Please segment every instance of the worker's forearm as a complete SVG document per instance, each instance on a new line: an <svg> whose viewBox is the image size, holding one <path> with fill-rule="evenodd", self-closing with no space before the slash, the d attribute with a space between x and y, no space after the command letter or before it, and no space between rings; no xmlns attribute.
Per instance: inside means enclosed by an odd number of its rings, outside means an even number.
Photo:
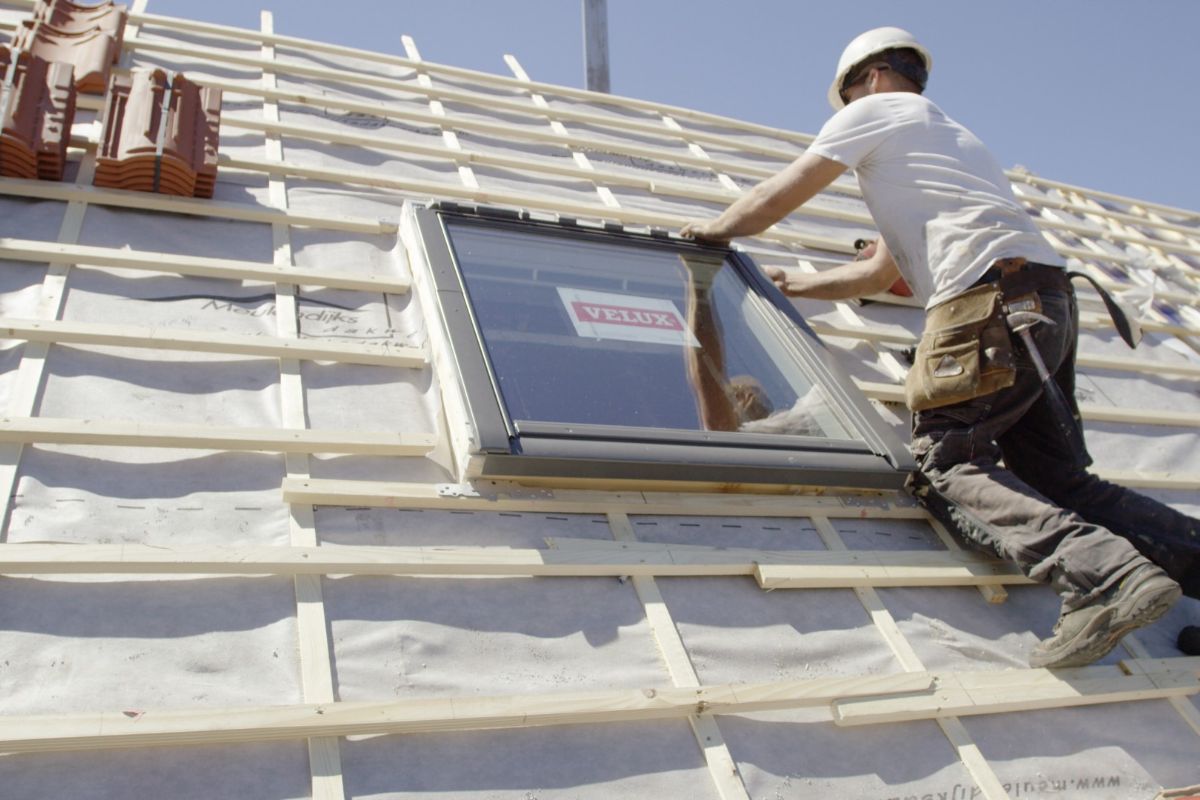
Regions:
<svg viewBox="0 0 1200 800"><path fill-rule="evenodd" d="M820 272L789 276L781 287L785 294L823 300L842 300L876 294L885 290L894 282L898 275L890 261L883 263L870 259L865 261L855 262Z"/></svg>
<svg viewBox="0 0 1200 800"><path fill-rule="evenodd" d="M718 217L711 221L687 223L681 230L682 236L715 241L727 241L739 237L757 235L781 220L794 209L801 205L845 171L845 167L838 162L809 154L804 154L782 171L758 184L736 200Z"/></svg>
<svg viewBox="0 0 1200 800"><path fill-rule="evenodd" d="M727 208L712 224L711 234L717 238L725 240L762 233L789 213L790 207L781 202L768 181L757 185L745 193Z"/></svg>

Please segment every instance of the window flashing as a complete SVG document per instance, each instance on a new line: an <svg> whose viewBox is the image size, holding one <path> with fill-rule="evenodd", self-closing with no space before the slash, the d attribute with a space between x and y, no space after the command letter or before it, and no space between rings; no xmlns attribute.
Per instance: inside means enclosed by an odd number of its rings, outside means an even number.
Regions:
<svg viewBox="0 0 1200 800"><path fill-rule="evenodd" d="M810 486L885 490L899 488L913 464L907 450L796 311L743 252L682 239L665 231L635 232L613 224L594 225L572 219L535 216L523 211L437 203L411 209L457 375L442 375L443 382L455 381L465 408L470 433L464 478L536 479L542 482L593 480L612 482L665 481L673 483ZM470 281L458 263L453 239L456 231L500 232L504 236L533 236L531 247L566 241L630 247L632 253L673 253L681 257L720 259L747 288L741 300L760 326L751 333L765 338L822 391L828 410L853 438L834 435L802 435L557 421L510 415L501 381L489 355L488 336L472 303ZM504 342L502 332L493 330L491 343ZM507 392L522 388L510 381ZM626 348L653 347L634 343Z"/></svg>

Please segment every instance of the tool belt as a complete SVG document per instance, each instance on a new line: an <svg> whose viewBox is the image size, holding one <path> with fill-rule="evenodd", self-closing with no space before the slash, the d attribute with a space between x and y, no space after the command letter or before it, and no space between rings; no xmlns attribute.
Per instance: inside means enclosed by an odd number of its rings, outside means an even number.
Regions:
<svg viewBox="0 0 1200 800"><path fill-rule="evenodd" d="M1070 279L1064 269L1030 262L1020 258L998 260L972 288L929 309L924 330L905 383L907 406L914 412L956 404L995 392L1013 385L1016 373L1012 341L1005 317L1008 310L1041 311L1037 292L1042 289L1071 290Z"/></svg>

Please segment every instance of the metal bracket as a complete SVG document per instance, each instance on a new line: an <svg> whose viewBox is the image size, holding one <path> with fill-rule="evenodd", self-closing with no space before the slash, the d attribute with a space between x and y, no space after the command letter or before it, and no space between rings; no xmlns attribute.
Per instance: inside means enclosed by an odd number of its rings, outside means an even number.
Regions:
<svg viewBox="0 0 1200 800"><path fill-rule="evenodd" d="M437 484L435 488L439 497L456 497L481 498L481 495L469 484Z"/></svg>
<svg viewBox="0 0 1200 800"><path fill-rule="evenodd" d="M493 502L502 499L519 500L524 501L553 500L555 495L552 489L535 489L508 482L484 480L477 483L448 483L435 485L436 492L441 497L458 497L476 499Z"/></svg>

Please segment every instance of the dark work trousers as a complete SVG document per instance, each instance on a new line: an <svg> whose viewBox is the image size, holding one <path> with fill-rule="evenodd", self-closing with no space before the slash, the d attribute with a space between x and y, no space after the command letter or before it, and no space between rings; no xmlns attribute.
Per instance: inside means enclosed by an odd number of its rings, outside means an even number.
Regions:
<svg viewBox="0 0 1200 800"><path fill-rule="evenodd" d="M913 450L920 470L911 480L918 497L936 517L967 540L1017 564L1026 576L1050 583L1063 598L1064 611L1084 606L1147 558L1159 565L1193 597L1200 597L1200 522L1138 493L1104 481L1086 471L1090 458L1069 444L1055 426L1054 411L1044 396L1040 376L1018 336L1012 337L1018 372L1013 386L970 401L913 414ZM1031 330L1039 351L1078 419L1074 390L1078 312L1073 291L1041 289L1043 313L1057 325L1040 324Z"/></svg>

